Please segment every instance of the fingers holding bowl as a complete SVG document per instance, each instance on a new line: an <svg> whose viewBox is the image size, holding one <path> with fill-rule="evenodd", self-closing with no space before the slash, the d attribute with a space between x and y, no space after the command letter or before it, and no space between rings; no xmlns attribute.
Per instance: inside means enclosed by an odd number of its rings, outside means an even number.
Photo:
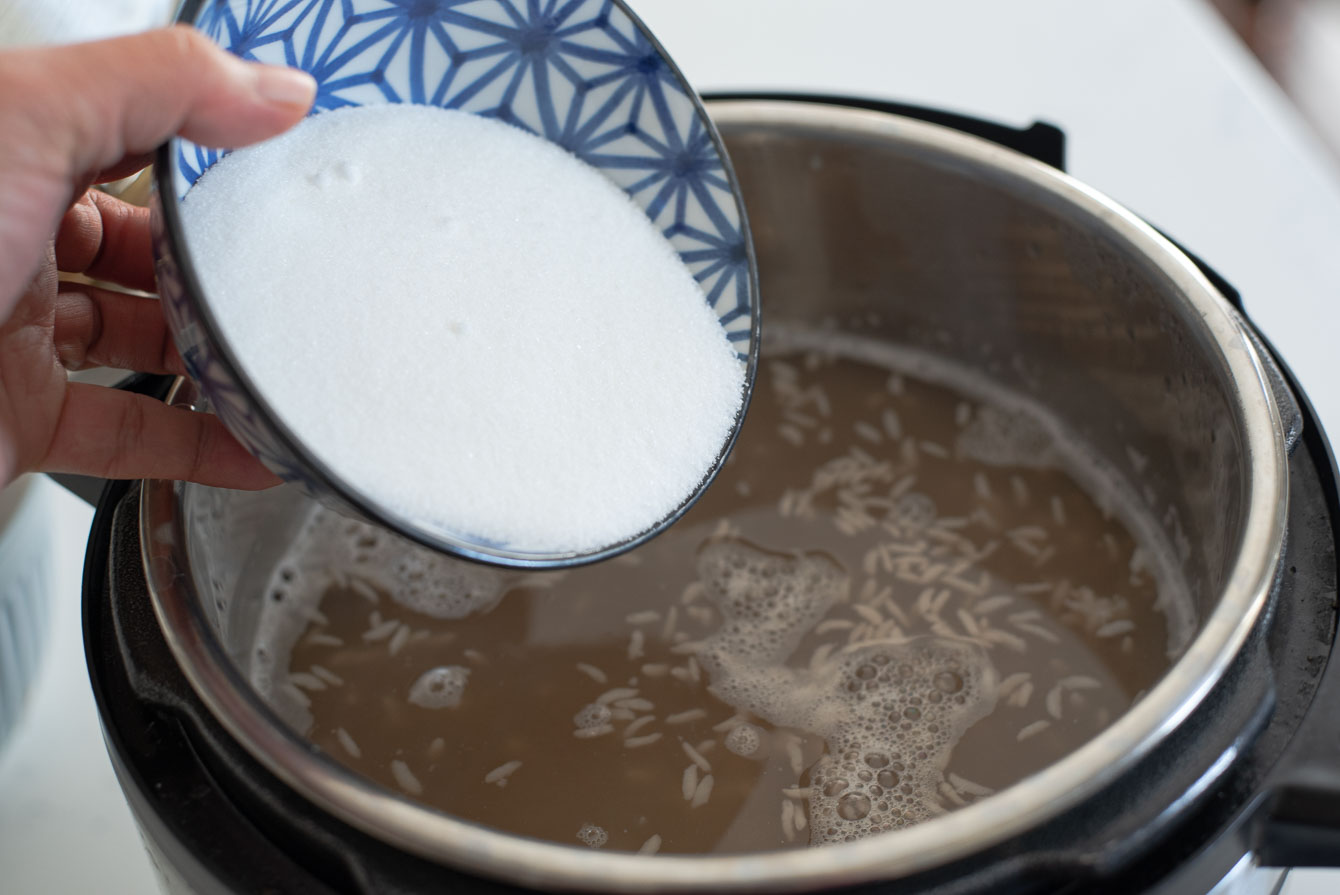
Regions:
<svg viewBox="0 0 1340 895"><path fill-rule="evenodd" d="M182 375L185 369L164 317L158 300L109 290L86 284L66 282L60 285L57 297L53 341L62 364L69 370L80 370L95 366L105 366L147 373Z"/></svg>
<svg viewBox="0 0 1340 895"><path fill-rule="evenodd" d="M243 490L258 490L278 484L279 480L242 447L215 416L167 406L152 397L84 383L71 383L68 389L42 469L108 478L165 478ZM55 296L52 341L60 362L68 371L103 366L153 374L184 375L185 369L158 299L77 281L61 281ZM74 273L133 290L152 291L155 285L148 210L92 189L73 204L62 219L54 245L56 265L64 273Z"/></svg>
<svg viewBox="0 0 1340 895"><path fill-rule="evenodd" d="M190 481L205 485L242 490L261 490L279 484L280 480L241 446L214 415L169 406L151 397L76 382L71 384L42 468L49 472L65 472L114 479L158 478Z"/></svg>
<svg viewBox="0 0 1340 895"><path fill-rule="evenodd" d="M156 287L148 209L136 206L96 190L88 190L63 215L55 240L56 263L60 272L80 274L140 291L154 291Z"/></svg>

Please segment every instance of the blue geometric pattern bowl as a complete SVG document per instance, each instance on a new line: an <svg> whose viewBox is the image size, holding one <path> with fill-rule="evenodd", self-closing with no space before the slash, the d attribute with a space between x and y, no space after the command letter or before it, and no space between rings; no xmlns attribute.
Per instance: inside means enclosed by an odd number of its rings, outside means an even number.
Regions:
<svg viewBox="0 0 1340 895"><path fill-rule="evenodd" d="M243 59L301 67L316 77L318 92L313 114L344 106L402 102L440 106L492 117L525 129L567 149L619 185L662 231L697 279L746 370L746 390L752 387L758 351L758 288L752 246L739 189L720 139L697 97L657 43L620 0L187 0L179 16ZM159 151L152 209L159 285L166 313L186 365L213 410L236 436L276 474L336 508L372 519L439 550L482 561L521 567L553 567L597 560L634 547L678 518L698 498L696 493L656 528L596 554L537 554L409 526L358 500L289 433L260 397L220 335L184 247L177 205L199 177L223 153L176 138ZM716 461L714 473L733 444L733 436Z"/></svg>

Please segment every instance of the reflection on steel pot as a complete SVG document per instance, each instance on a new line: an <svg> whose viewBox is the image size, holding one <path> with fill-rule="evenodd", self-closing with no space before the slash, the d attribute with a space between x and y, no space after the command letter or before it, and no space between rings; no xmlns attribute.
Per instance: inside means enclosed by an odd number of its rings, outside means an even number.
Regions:
<svg viewBox="0 0 1340 895"><path fill-rule="evenodd" d="M1117 470L1142 457L1144 496L1179 555L1198 625L1171 668L1126 713L1071 755L993 796L909 828L853 843L764 855L647 858L546 844L504 834L435 812L349 772L291 730L247 682L263 584L307 513L306 498L286 490L250 496L153 481L136 493L111 492L100 521L117 576L117 555L141 542L147 582L107 584L89 556L89 641L115 629L126 669L89 653L114 758L136 811L162 858L182 874L237 880L191 848L193 819L168 824L160 797L144 793L136 760L135 712L166 712L182 720L195 750L233 806L332 862L322 874L333 887L365 891L415 891L471 877L482 892L514 885L597 891L802 890L904 879L907 890L949 885L956 892L1055 887L1084 876L1087 891L1133 891L1163 885L1208 892L1257 844L1249 808L1269 792L1264 778L1289 743L1319 682L1333 636L1333 483L1324 438L1299 428L1303 410L1247 324L1187 257L1135 217L1045 164L971 136L882 112L810 102L741 100L713 103L712 114L730 148L752 219L769 322L810 324L935 352L1047 405ZM171 400L191 405L197 396L182 382ZM1294 806L1317 793L1294 781ZM1312 751L1294 757L1315 775ZM1228 849L1191 862L1190 851ZM1278 691L1282 710L1266 725ZM271 878L297 872L286 862Z"/></svg>

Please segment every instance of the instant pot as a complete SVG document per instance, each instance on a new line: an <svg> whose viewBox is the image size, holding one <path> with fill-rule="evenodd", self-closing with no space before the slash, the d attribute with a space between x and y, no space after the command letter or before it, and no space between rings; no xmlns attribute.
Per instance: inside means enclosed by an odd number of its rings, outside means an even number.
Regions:
<svg viewBox="0 0 1340 895"><path fill-rule="evenodd" d="M854 892L1131 893L1272 892L1289 866L1340 866L1340 672L1329 666L1336 633L1336 525L1340 502L1334 460L1317 418L1283 362L1251 327L1232 287L1134 218L1064 176L1064 136L1046 124L1020 131L932 110L830 97L716 96L711 105L745 193L755 237L767 320L797 321L887 338L948 354L1016 389L1034 392L1097 448L1118 456L1130 445L1151 459L1147 497L1187 571L1202 625L1191 645L1157 685L1109 729L1063 761L982 802L916 827L849 846L749 856L635 858L509 838L417 807L350 774L285 727L251 690L239 665L249 646L248 577L268 574L258 543L272 549L304 499L283 490L250 496L161 482L112 483L103 490L89 541L84 580L85 639L89 668L112 763L168 892L512 892L530 888L611 891L837 890ZM190 383L179 382L167 399L199 407Z"/></svg>

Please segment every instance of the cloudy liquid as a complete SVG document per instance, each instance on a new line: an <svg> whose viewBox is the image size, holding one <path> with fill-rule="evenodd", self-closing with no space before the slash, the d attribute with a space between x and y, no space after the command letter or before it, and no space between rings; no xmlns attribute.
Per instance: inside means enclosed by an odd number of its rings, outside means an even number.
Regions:
<svg viewBox="0 0 1340 895"><path fill-rule="evenodd" d="M456 816L524 836L615 850L681 853L764 851L846 841L905 826L976 801L1054 762L1100 732L1165 670L1188 621L1183 598L1151 571L1155 545L1139 543L1101 494L1102 506L1036 442L1045 428L1002 407L908 375L897 354L802 340L764 359L746 427L727 467L699 504L667 533L622 558L570 572L528 575L481 569L420 551L375 530L319 510L274 580L267 639L258 650L252 673L259 687L317 745L358 773Z"/></svg>

